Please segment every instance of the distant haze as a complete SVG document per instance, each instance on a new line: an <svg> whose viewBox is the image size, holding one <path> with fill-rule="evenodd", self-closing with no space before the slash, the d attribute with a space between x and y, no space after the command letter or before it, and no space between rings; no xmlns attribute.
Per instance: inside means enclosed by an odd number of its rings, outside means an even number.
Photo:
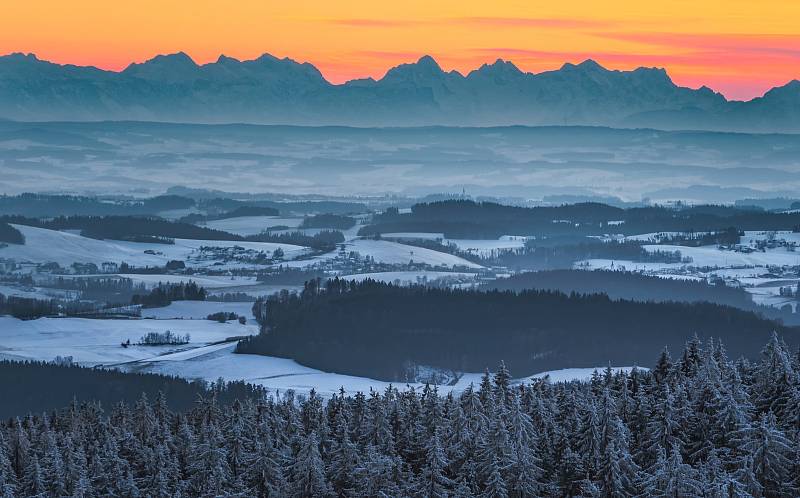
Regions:
<svg viewBox="0 0 800 498"><path fill-rule="evenodd" d="M767 135L709 132L673 132L586 127L392 128L302 127L246 125L208 125L120 122L86 123L21 123L0 121L0 194L39 191L158 194L172 185L234 192L339 195L396 193L413 196L466 190L467 194L541 199L548 195L575 201L587 196L608 195L635 202L646 196L654 200L691 200L699 202L729 202L743 198L797 197L800 190L800 135Z"/></svg>

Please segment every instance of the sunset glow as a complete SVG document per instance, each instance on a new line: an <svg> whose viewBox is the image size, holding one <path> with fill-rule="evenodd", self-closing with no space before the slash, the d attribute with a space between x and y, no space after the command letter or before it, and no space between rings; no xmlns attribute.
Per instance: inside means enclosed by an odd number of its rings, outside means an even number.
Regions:
<svg viewBox="0 0 800 498"><path fill-rule="evenodd" d="M692 87L706 85L733 99L749 99L800 76L800 3L782 0L746 1L597 2L585 1L538 2L431 1L379 2L302 0L282 2L260 0L228 2L208 0L119 2L42 0L26 2L5 2L0 19L0 53L33 52L41 59L121 71L131 62L141 62L159 54L185 51L198 63L214 62L220 54L248 60L265 53L315 64L330 82L340 83L353 78L382 76L389 67L430 54L447 70L455 69L463 73L499 58L510 60L525 71L540 72L591 58L611 69L630 69L640 66L665 67L676 83Z"/></svg>

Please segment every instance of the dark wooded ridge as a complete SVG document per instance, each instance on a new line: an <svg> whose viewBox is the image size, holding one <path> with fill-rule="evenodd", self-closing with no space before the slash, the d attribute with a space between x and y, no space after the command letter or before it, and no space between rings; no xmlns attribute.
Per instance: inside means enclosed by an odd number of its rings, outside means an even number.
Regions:
<svg viewBox="0 0 800 498"><path fill-rule="evenodd" d="M219 403L228 404L237 399L254 399L264 397L264 392L261 388L240 382L228 383L222 382L209 385L203 382L156 374L138 373L126 373L115 370L93 369L67 363L61 363L0 361L0 378L4 379L0 384L0 418L21 417L29 413L39 413L59 409L75 401L96 403L108 409L121 402L133 405L143 394L155 401L162 392L168 399L167 404L171 410L181 411L190 410L201 397L215 396Z"/></svg>
<svg viewBox="0 0 800 498"><path fill-rule="evenodd" d="M420 286L403 287L367 280L360 283L334 279L323 283L318 280L309 281L300 295L285 292L257 300L252 311L263 329L260 334L240 342L236 351L292 358L303 364L324 370L394 381L406 381L409 365L423 365L464 372L480 371L502 361L521 374L571 367L593 367L604 364L635 365L644 363L665 345L676 351L692 335L720 337L734 356L752 356L773 330L782 333L791 344L797 344L800 329L788 327L736 308L707 303L613 301L606 295L568 295L554 291L490 292L428 288Z"/></svg>
<svg viewBox="0 0 800 498"><path fill-rule="evenodd" d="M393 208L373 217L373 223L362 228L358 234L367 236L379 233L408 232L422 232L443 233L446 238L483 239L495 239L503 235L527 235L548 236L622 234L629 235L667 231L687 232L698 231L719 231L726 234L731 226L738 230L791 230L800 225L800 213L777 213L739 207L719 206L664 207L660 206L624 208L589 202L550 207L536 207L530 208L467 200L447 200L435 202L414 204L410 213L404 214Z"/></svg>

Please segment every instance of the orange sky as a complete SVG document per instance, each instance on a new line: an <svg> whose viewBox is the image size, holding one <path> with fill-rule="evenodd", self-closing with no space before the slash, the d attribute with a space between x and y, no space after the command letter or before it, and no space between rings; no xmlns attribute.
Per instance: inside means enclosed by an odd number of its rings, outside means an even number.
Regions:
<svg viewBox="0 0 800 498"><path fill-rule="evenodd" d="M747 99L761 94L769 88L800 77L800 0L658 1L540 1L406 0L402 2L332 0L192 0L145 0L114 2L106 0L0 0L0 53L35 52L42 59L118 70L161 53L184 51L200 63L216 60L221 53L241 59L252 59L265 52L315 64L333 83L364 76L381 77L390 66L430 53L445 68L464 72L500 57L514 62L522 69L535 72L557 68L563 63L592 58L609 68L630 69L643 65L665 67L676 83L696 87L704 84L732 98Z"/></svg>

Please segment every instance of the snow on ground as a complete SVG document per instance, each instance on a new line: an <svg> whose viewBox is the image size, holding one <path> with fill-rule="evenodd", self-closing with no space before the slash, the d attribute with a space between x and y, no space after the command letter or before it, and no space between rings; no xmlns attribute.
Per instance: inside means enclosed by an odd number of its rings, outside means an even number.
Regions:
<svg viewBox="0 0 800 498"><path fill-rule="evenodd" d="M247 317L250 323L254 323L255 318L252 313L252 302L228 302L206 301L176 301L167 306L158 308L150 308L142 309L142 318L166 319L200 319L205 320L208 315L219 312L233 312L238 315Z"/></svg>
<svg viewBox="0 0 800 498"><path fill-rule="evenodd" d="M772 236L777 240L784 240L788 242L794 242L800 245L800 233L787 231L776 231L772 232L764 231L745 231L745 235L741 237L740 243L743 245L751 245L755 243L755 241L762 240L766 240Z"/></svg>
<svg viewBox="0 0 800 498"><path fill-rule="evenodd" d="M582 381L590 380L595 371L601 374L607 369L604 367L598 367L594 368L572 368L543 372L539 373L527 378L521 380L525 382L529 382L534 379L542 379L549 377L550 381L555 383L559 382ZM634 368L641 370L647 370L646 368L638 367L611 367L612 373L629 372Z"/></svg>
<svg viewBox="0 0 800 498"><path fill-rule="evenodd" d="M791 307L793 312L796 311L798 303L797 299L788 297L780 296L779 291L780 287L748 287L744 290L751 294L753 301L758 304L772 307L781 308L787 305Z"/></svg>
<svg viewBox="0 0 800 498"><path fill-rule="evenodd" d="M407 264L411 262L419 264L427 264L433 266L444 266L448 267L459 266L475 269L483 268L482 266L471 262L457 256L446 253L385 240L357 239L344 243L345 249L347 253L354 251L359 253L362 258L368 256L373 257L376 263L395 264ZM304 267L338 257L338 251L333 251L314 258L284 263L284 266L293 267Z"/></svg>
<svg viewBox="0 0 800 498"><path fill-rule="evenodd" d="M77 234L20 225L12 225L25 235L25 245L10 244L6 247L0 249L0 258L37 263L56 262L62 266L68 266L75 262L100 264L104 262L126 263L137 266L162 266L171 260L183 260L190 266L212 266L215 260L198 260L200 246L225 248L237 246L249 250L271 253L279 247L283 250L286 258L297 257L308 251L304 247L287 244L253 242L176 239L174 244L139 243L123 241L99 240L81 236ZM144 254L150 250L155 254Z"/></svg>
<svg viewBox="0 0 800 498"><path fill-rule="evenodd" d="M504 236L496 240L446 239L444 243L451 243L456 245L460 250L482 256L490 256L493 251L508 249L517 249L525 246L526 237L516 236Z"/></svg>
<svg viewBox="0 0 800 498"><path fill-rule="evenodd" d="M654 232L634 235L622 237L623 240L632 241L655 242L661 239L673 237L682 235L686 235L686 232L674 231L666 231L664 232ZM698 235L710 232L696 232L693 234Z"/></svg>
<svg viewBox="0 0 800 498"><path fill-rule="evenodd" d="M214 381L221 377L227 381L241 380L261 385L272 390L294 390L300 393L308 393L312 388L324 396L329 396L343 387L349 392L376 390L383 390L392 383L361 377L325 372L301 365L290 359L256 355L234 355L235 342L219 343L230 337L257 333L257 327L230 322L223 324L205 320L97 320L70 318L44 318L27 322L8 317L0 317L0 358L4 359L53 361L57 356L72 356L75 362L85 365L99 365L131 371L141 371L168 374L187 378ZM179 346L132 346L124 348L119 344L130 338L132 343L148 332L165 332L167 329L177 334L191 334L191 344ZM566 369L538 374L518 380L525 382L548 375L553 382L588 378L595 369ZM465 373L451 386L440 386L441 391L460 391L472 384L478 386L482 373ZM409 384L410 388L423 388L422 384ZM393 383L402 389L406 383ZM171 306L171 310L180 312L179 308ZM221 305L242 303L214 303Z"/></svg>
<svg viewBox="0 0 800 498"><path fill-rule="evenodd" d="M209 221L198 225L244 236L258 234L264 231L268 228L276 226L287 226L291 228L296 228L302 223L303 217L251 216L245 216Z"/></svg>
<svg viewBox="0 0 800 498"><path fill-rule="evenodd" d="M208 293L214 295L220 295L226 293L242 293L256 297L274 294L283 290L286 290L290 292L298 292L303 289L303 285L279 285L260 283L255 283L251 285L244 285L213 290Z"/></svg>
<svg viewBox="0 0 800 498"><path fill-rule="evenodd" d="M719 249L715 246L689 247L674 245L644 245L644 249L650 252L661 251L670 252L679 251L682 256L692 258L691 266L709 267L754 266L767 266L771 265L782 266L795 266L800 265L800 252L788 252L785 248L778 248L761 252L746 253Z"/></svg>
<svg viewBox="0 0 800 498"><path fill-rule="evenodd" d="M21 286L11 285L0 285L0 294L7 296L13 296L22 298L39 299L66 298L71 298L75 294L68 291L56 289L52 289L40 287Z"/></svg>
<svg viewBox="0 0 800 498"><path fill-rule="evenodd" d="M159 211L158 216L169 220L177 220L183 217L200 212L196 207L192 207L188 208L178 209Z"/></svg>
<svg viewBox="0 0 800 498"><path fill-rule="evenodd" d="M709 274L721 278L727 278L738 279L756 277L769 273L769 270L763 267L733 267L735 268L716 269Z"/></svg>
<svg viewBox="0 0 800 498"><path fill-rule="evenodd" d="M415 232L398 232L396 233L390 233L382 234L382 238L386 239L413 240L441 240L445 238L443 233Z"/></svg>
<svg viewBox="0 0 800 498"><path fill-rule="evenodd" d="M72 356L75 362L87 365L112 364L145 359L176 350L201 346L214 342L223 341L230 337L256 334L259 327L252 325L242 325L237 322L220 323L206 320L100 320L73 318L42 318L35 320L24 321L2 315L0 319L0 358L8 358L50 361L57 356ZM131 346L124 349L120 344L129 339L134 343L149 332L163 333L168 331L180 335L190 334L190 344L181 346Z"/></svg>
<svg viewBox="0 0 800 498"><path fill-rule="evenodd" d="M339 278L348 280L361 281L368 279L389 283L398 283L405 285L421 283L450 278L463 279L475 278L477 274L460 272L415 271L400 271L396 272L382 272L357 274L340 276Z"/></svg>
<svg viewBox="0 0 800 498"><path fill-rule="evenodd" d="M602 259L597 258L595 259L588 259L574 263L574 268L585 270L612 270L649 273L665 272L665 273L682 271L687 265L679 263L638 262L622 260Z"/></svg>
<svg viewBox="0 0 800 498"><path fill-rule="evenodd" d="M411 262L428 264L432 266L462 266L475 269L482 268L482 266L464 259L447 253L411 246L389 241L364 239L359 239L348 243L347 251L353 250L364 256L372 256L377 263L398 264L405 264Z"/></svg>
<svg viewBox="0 0 800 498"><path fill-rule="evenodd" d="M186 275L156 274L115 274L123 278L131 279L134 284L143 283L150 287L154 287L161 283L184 283L193 282L209 290L214 289L222 289L247 285L253 285L257 283L255 277L235 276L236 277L226 276Z"/></svg>
<svg viewBox="0 0 800 498"><path fill-rule="evenodd" d="M382 234L382 239L407 240L437 240L444 244L452 243L457 246L460 250L483 256L489 256L495 250L523 248L527 237L521 236L503 236L498 239L446 239L442 233L415 232L399 232L393 233Z"/></svg>
<svg viewBox="0 0 800 498"><path fill-rule="evenodd" d="M406 387L421 389L425 385L418 383L393 383L362 377L325 372L299 364L293 360L268 356L233 354L234 344L212 346L191 352L178 353L126 366L130 370L159 373L209 381L214 381L221 377L227 381L240 380L263 386L268 389L284 392L290 389L306 395L312 389L324 397L328 397L343 388L348 392L368 392L372 390L382 391L391 385L402 389ZM551 382L589 379L595 370L602 372L604 367L595 368L569 369L544 372L518 380L524 382L549 376ZM439 386L440 392L461 392L471 384L478 387L483 373L465 373L453 386ZM629 371L632 367L614 367L613 371L624 370ZM180 356L182 361L173 361L173 356Z"/></svg>

